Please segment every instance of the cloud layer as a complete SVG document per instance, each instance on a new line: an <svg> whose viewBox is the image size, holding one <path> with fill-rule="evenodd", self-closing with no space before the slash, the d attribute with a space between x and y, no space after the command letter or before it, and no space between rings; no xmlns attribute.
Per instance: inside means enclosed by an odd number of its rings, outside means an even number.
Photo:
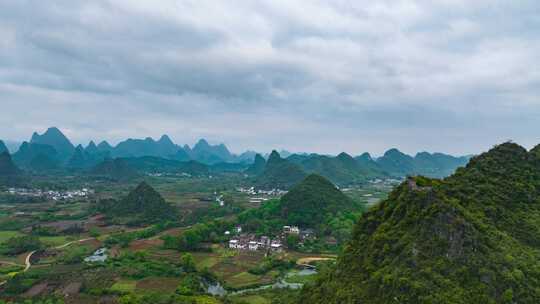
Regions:
<svg viewBox="0 0 540 304"><path fill-rule="evenodd" d="M32 132L53 125L60 127L77 142L105 139L115 142L126 137L158 136L165 132L178 142L191 143L200 137L229 144L234 150L253 149L264 151L274 148L331 153L346 151L354 154L364 151L379 153L394 146L409 152L424 150L474 154L508 138L530 147L540 141L540 4L534 0L515 1L459 0L429 1L291 1L104 1L39 1L7 0L0 2L0 93L3 109L0 113L1 138L27 139Z"/></svg>

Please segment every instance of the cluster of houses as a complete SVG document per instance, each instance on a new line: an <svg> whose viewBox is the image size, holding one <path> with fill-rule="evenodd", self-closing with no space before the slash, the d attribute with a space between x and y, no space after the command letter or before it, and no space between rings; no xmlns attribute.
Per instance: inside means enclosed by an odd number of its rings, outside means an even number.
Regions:
<svg viewBox="0 0 540 304"><path fill-rule="evenodd" d="M258 195L277 196L281 196L287 193L287 191L279 189L275 189L267 190L257 189L257 191L254 187L246 188L241 187L236 189L238 192L245 193L249 195Z"/></svg>
<svg viewBox="0 0 540 304"><path fill-rule="evenodd" d="M233 249L255 251L260 250L276 252L281 252L283 249L283 245L279 239L272 239L266 236L262 236L259 238L257 238L253 235L243 235L236 238L229 240L229 248Z"/></svg>
<svg viewBox="0 0 540 304"><path fill-rule="evenodd" d="M191 174L183 172L174 173L168 172L151 172L146 174L146 175L152 177L180 177L191 178L192 176Z"/></svg>
<svg viewBox="0 0 540 304"><path fill-rule="evenodd" d="M258 237L253 234L242 234L241 226L236 228L236 236L230 239L228 245L231 249L255 251L278 252L282 252L284 249L284 242L287 236L291 234L299 236L299 243L314 237L314 231L311 229L302 230L296 226L283 226L282 232L279 236L272 238L265 236ZM224 234L230 235L229 230Z"/></svg>
<svg viewBox="0 0 540 304"><path fill-rule="evenodd" d="M17 188L9 188L7 191L8 194L14 195L30 197L42 197L50 199L57 201L64 200L70 200L78 198L85 198L95 193L93 189L84 188L77 190L60 191L48 190L35 189Z"/></svg>

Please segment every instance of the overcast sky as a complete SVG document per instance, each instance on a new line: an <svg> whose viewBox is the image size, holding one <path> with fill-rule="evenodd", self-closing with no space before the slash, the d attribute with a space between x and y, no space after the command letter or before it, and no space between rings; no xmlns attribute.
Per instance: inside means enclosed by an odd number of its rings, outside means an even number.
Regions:
<svg viewBox="0 0 540 304"><path fill-rule="evenodd" d="M235 153L248 149L266 152L272 148L325 153L348 152L355 155L366 150L377 155L392 147L411 153L425 150L462 154L477 153L503 141L512 140L529 148L540 141L540 1L498 0L338 1L203 1L133 1L43 1L1 0L0 5L0 134L1 139L28 140L33 131L43 132L49 126L58 126L76 143L105 139L113 143L128 137L141 138L167 133L175 142L192 144L201 136L215 143L224 141Z"/></svg>

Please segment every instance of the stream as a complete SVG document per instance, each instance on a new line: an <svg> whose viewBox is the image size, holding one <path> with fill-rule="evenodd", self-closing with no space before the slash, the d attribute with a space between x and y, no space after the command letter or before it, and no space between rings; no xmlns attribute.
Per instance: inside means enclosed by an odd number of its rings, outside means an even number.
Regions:
<svg viewBox="0 0 540 304"><path fill-rule="evenodd" d="M303 269L298 272L289 272L283 276L276 282L272 284L265 285L253 288L249 288L243 289L237 291L229 292L218 282L214 284L208 286L207 291L210 294L214 296L234 295L238 295L246 293L258 291L268 289L278 289L285 288L298 289L303 287L303 284L299 283L290 283L285 280L291 275L295 275L304 276L313 275L317 273L317 271L312 269Z"/></svg>

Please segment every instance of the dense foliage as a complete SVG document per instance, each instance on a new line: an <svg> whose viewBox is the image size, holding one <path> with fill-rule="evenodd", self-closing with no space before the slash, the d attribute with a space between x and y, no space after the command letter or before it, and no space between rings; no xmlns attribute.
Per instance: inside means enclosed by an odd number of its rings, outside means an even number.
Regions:
<svg viewBox="0 0 540 304"><path fill-rule="evenodd" d="M164 243L164 247L168 249L175 249L181 251L195 251L203 249L202 243L225 241L226 239L224 232L232 229L234 223L222 220L217 220L196 224L191 227L178 236L163 236Z"/></svg>
<svg viewBox="0 0 540 304"><path fill-rule="evenodd" d="M10 155L7 151L3 151L5 152L0 152L0 186L4 185L9 186L13 186L21 183L21 176L22 172L14 163Z"/></svg>
<svg viewBox="0 0 540 304"><path fill-rule="evenodd" d="M275 235L280 233L284 225L296 225L302 228L311 228L320 237L330 237L336 240L339 245L349 238L354 224L364 210L364 205L356 202L345 195L331 183L323 177L312 174L293 188L279 200L269 200L256 209L250 209L239 214L238 219L244 230L261 235ZM328 247L324 242L323 238L305 241L302 249L292 245L298 244L298 240L289 240L290 247L303 251L318 252L330 249L335 250L335 246Z"/></svg>
<svg viewBox="0 0 540 304"><path fill-rule="evenodd" d="M98 164L90 170L90 174L98 176L104 176L110 178L114 180L123 181L135 178L139 175L137 171L133 168L123 159L107 159L102 162Z"/></svg>
<svg viewBox="0 0 540 304"><path fill-rule="evenodd" d="M145 224L176 220L177 213L175 208L165 201L158 192L145 182L142 182L123 199L119 201L111 200L106 200L99 202L98 211L102 212L113 218L128 218L130 224Z"/></svg>
<svg viewBox="0 0 540 304"><path fill-rule="evenodd" d="M43 246L38 237L34 236L20 236L16 237L12 237L2 244L0 244L0 254L16 255L22 253L40 249Z"/></svg>
<svg viewBox="0 0 540 304"><path fill-rule="evenodd" d="M514 143L504 143L486 153L472 159L466 168L459 169L454 175L442 181L419 177L406 181L393 192L386 201L364 214L354 230L352 239L345 249L334 271L322 277L315 285L305 289L302 294L302 302L317 303L537 303L540 298L540 269L538 262L540 255L540 156L538 147L529 152Z"/></svg>
<svg viewBox="0 0 540 304"><path fill-rule="evenodd" d="M340 212L344 212L354 210L356 205L354 201L345 195L330 182L322 176L311 174L300 183L292 188L288 193L281 198L280 211L283 218L291 225L295 225L303 227L316 227L325 221L329 215L333 216Z"/></svg>

